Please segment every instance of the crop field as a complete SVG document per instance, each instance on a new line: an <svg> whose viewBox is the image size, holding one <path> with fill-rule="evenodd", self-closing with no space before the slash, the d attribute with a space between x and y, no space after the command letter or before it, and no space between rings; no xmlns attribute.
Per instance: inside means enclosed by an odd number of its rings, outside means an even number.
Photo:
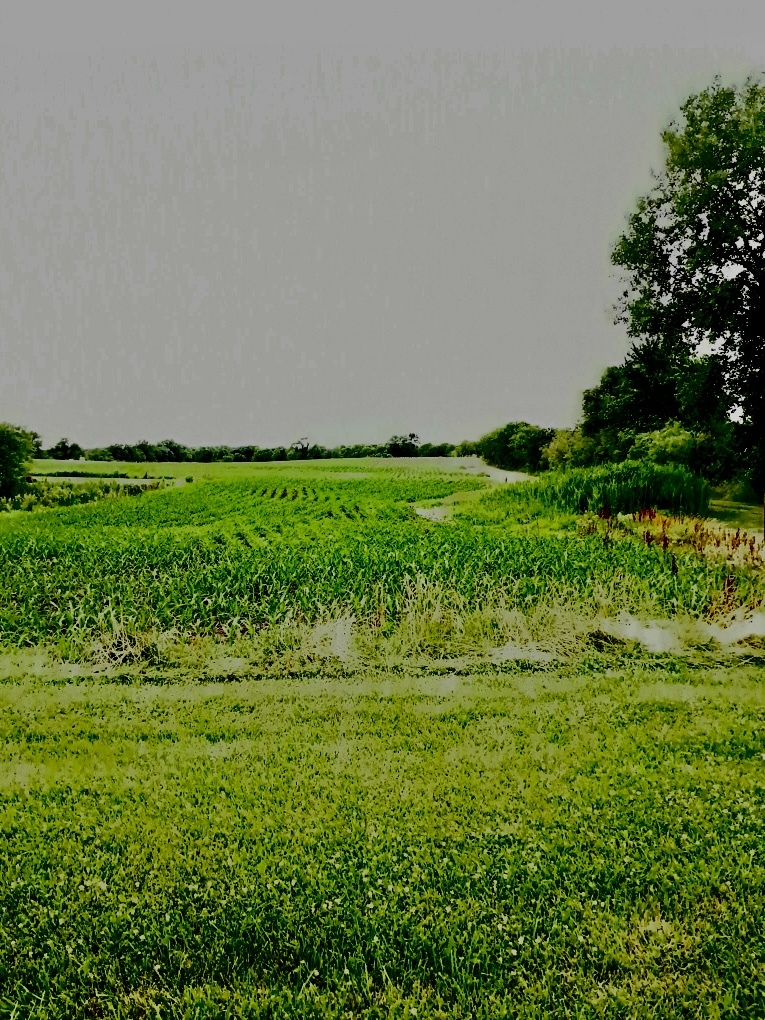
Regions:
<svg viewBox="0 0 765 1020"><path fill-rule="evenodd" d="M397 1018L765 1018L765 714L762 544L719 534L686 509L621 505L629 480L608 489L613 507L599 507L602 479L587 480L588 512L573 512L571 491L561 483L498 486L458 463L355 461L278 464L148 465L148 475L177 477L183 484L75 505L0 514L0 1018ZM704 499L661 476L659 492ZM656 652L644 633L676 642Z"/></svg>
<svg viewBox="0 0 765 1020"><path fill-rule="evenodd" d="M565 599L588 612L646 611L655 617L700 616L714 612L722 598L726 611L760 604L763 575L682 551L674 553L632 541L605 541L601 535L571 535L575 514L554 514L536 499L535 486L507 486L465 503L447 524L435 524L419 517L414 507L488 489L488 480L417 464L413 468L370 461L289 466L217 465L208 479L143 495L39 512L0 515L0 640L21 647L55 641L61 654L79 657L116 639L121 648L131 641L156 655L156 639L253 638L277 627L345 618L387 637L410 614L416 601L435 601L428 618L435 626L425 643L459 641L461 623L455 617L457 607L472 607L473 622L490 642L499 636L496 606L515 614ZM475 612L488 608L480 627ZM470 631L462 643L479 639Z"/></svg>

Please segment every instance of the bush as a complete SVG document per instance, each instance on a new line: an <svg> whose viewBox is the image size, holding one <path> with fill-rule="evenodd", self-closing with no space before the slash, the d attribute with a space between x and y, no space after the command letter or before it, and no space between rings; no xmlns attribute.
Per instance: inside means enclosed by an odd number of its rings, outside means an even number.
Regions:
<svg viewBox="0 0 765 1020"><path fill-rule="evenodd" d="M714 492L715 498L726 501L758 505L762 503L762 497L754 487L749 477L742 475L737 478L725 481L715 487Z"/></svg>
<svg viewBox="0 0 765 1020"><path fill-rule="evenodd" d="M673 464L688 467L693 461L699 442L696 435L676 422L670 422L660 429L652 432L639 433L636 437L631 453L632 460L642 460L661 465Z"/></svg>
<svg viewBox="0 0 765 1020"><path fill-rule="evenodd" d="M457 445L452 452L452 456L458 457L473 456L478 454L477 445L474 441L464 440Z"/></svg>
<svg viewBox="0 0 765 1020"><path fill-rule="evenodd" d="M24 492L4 499L0 499L0 513L15 510L32 511L52 508L74 506L110 498L121 498L141 495L147 491L155 491L165 486L161 479L147 484L122 484L115 481L110 482L100 479L81 483L38 481L28 484Z"/></svg>
<svg viewBox="0 0 765 1020"><path fill-rule="evenodd" d="M555 430L537 427L525 422L512 422L482 437L475 444L477 452L487 463L502 469L515 471L538 472L542 467L542 451L554 440Z"/></svg>
<svg viewBox="0 0 765 1020"><path fill-rule="evenodd" d="M456 447L453 444L447 443L434 444L430 443L423 443L418 450L418 456L423 457L444 457L451 456Z"/></svg>
<svg viewBox="0 0 765 1020"><path fill-rule="evenodd" d="M736 439L736 425L732 422L721 423L703 434L689 430L677 422L670 422L660 429L635 435L628 459L641 460L656 464L681 465L715 483L732 479L737 473Z"/></svg>
<svg viewBox="0 0 765 1020"><path fill-rule="evenodd" d="M595 462L595 445L591 439L583 435L578 429L572 430L557 430L551 442L541 450L541 463L543 468L548 468L552 470L560 470L572 467L579 467L591 465Z"/></svg>
<svg viewBox="0 0 765 1020"><path fill-rule="evenodd" d="M24 493L26 486L26 477L30 469L34 450L34 434L10 423L0 423L0 498L12 498Z"/></svg>

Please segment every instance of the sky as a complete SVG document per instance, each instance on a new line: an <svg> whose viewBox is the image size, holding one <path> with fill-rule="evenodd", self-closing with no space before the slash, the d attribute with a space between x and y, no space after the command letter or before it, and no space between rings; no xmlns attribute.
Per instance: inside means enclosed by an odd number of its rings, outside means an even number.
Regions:
<svg viewBox="0 0 765 1020"><path fill-rule="evenodd" d="M235 4L6 2L0 12L0 418L36 430L48 446L64 436L87 447L168 438L191 444L288 444L304 436L317 443L384 442L391 434L414 431L425 441L461 441L516 419L558 428L576 424L583 389L595 385L605 367L622 361L630 342L611 311L621 289L609 252L662 160L660 134L686 97L720 76L728 83L765 70L765 14L759 2L708 3L704 0L528 4L405 2Z"/></svg>

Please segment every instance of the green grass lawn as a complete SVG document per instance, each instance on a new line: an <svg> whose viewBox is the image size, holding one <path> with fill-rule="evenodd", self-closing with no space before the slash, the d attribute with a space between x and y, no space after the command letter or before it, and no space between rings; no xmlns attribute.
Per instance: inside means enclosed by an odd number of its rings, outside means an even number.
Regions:
<svg viewBox="0 0 765 1020"><path fill-rule="evenodd" d="M752 1017L765 1015L765 705L761 667L613 658L546 672L517 667L472 675L363 672L228 683L117 683L94 678L59 684L19 675L0 686L0 854L0 1017L147 1017Z"/></svg>

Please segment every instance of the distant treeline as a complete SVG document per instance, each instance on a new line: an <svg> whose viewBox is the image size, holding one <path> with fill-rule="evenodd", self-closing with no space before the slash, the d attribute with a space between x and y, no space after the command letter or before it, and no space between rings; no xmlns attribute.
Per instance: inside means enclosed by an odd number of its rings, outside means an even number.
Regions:
<svg viewBox="0 0 765 1020"><path fill-rule="evenodd" d="M190 447L168 439L155 443L144 441L134 444L114 444L100 448L85 448L64 438L49 449L43 449L38 440L35 446L35 457L62 460L118 461L135 463L154 462L259 462L400 456L440 457L452 455L456 445L448 443L422 443L414 433L407 436L393 436L386 443L345 445L329 448L302 439L289 446L261 447L255 445Z"/></svg>
<svg viewBox="0 0 765 1020"><path fill-rule="evenodd" d="M510 471L532 473L629 462L681 466L717 485L732 486L740 499L752 501L761 498L765 483L765 435L754 420L733 416L724 367L717 356L690 356L681 348L651 338L635 344L623 363L606 369L597 385L583 393L580 421L573 429L543 428L520 420L506 424L476 440L459 443L422 443L416 434L393 436L385 443L347 445L330 448L311 443L304 437L289 446L264 448L253 445L188 447L171 440L85 449L63 438L51 449L43 450L38 436L33 433L35 456L66 460L78 459L128 462L211 461L257 462L374 457L432 457L478 455L489 464Z"/></svg>

